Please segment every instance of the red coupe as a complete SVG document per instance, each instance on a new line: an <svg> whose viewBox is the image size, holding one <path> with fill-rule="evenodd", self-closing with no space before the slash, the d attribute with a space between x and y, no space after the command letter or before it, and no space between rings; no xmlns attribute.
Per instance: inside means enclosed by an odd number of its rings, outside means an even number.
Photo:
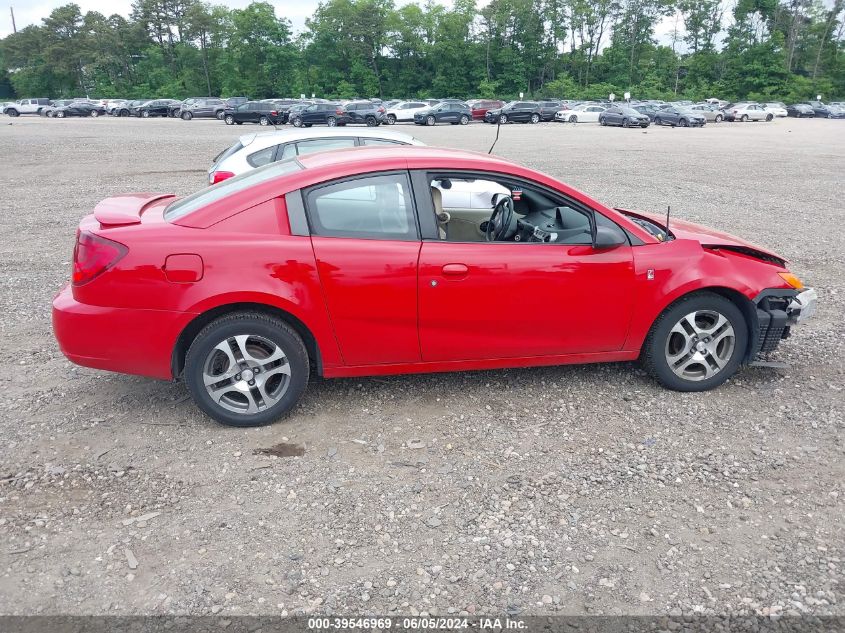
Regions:
<svg viewBox="0 0 845 633"><path fill-rule="evenodd" d="M742 365L771 350L816 309L816 292L802 287L780 256L729 235L673 219L668 227L656 216L608 208L553 178L493 156L424 147L354 149L308 155L272 163L177 200L172 194L141 193L108 198L80 223L74 255L72 283L60 291L53 303L54 332L66 357L85 366L164 379L183 378L198 407L219 422L240 427L270 423L295 407L312 373L334 377L639 360L665 387L685 391L707 390L724 382ZM442 208L442 191L452 189L450 207Z"/></svg>

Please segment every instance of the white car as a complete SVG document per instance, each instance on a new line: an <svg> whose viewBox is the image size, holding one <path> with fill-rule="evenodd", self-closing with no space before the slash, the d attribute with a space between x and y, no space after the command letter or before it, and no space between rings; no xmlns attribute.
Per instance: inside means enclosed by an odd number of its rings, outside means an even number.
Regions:
<svg viewBox="0 0 845 633"><path fill-rule="evenodd" d="M387 145L411 145L422 146L426 144L407 134L380 129L296 128L264 133L254 133L241 136L235 144L218 154L208 172L208 183L212 185L272 162L306 154L362 146ZM491 181L482 180L455 182L445 182L440 188L442 196L442 205L446 209L489 208L492 213L492 199L495 194L510 195L511 191Z"/></svg>
<svg viewBox="0 0 845 633"><path fill-rule="evenodd" d="M600 114L605 111L605 107L594 104L582 104L569 110L562 110L555 113L555 120L573 123L598 123Z"/></svg>
<svg viewBox="0 0 845 633"><path fill-rule="evenodd" d="M401 101L387 110L385 114L385 119L388 124L393 124L397 122L414 122L414 116L416 112L430 108L430 104L420 101Z"/></svg>
<svg viewBox="0 0 845 633"><path fill-rule="evenodd" d="M774 114L765 109L763 106L755 103L739 103L726 109L725 114L725 119L729 121L739 121L743 122L750 121L770 121L774 119Z"/></svg>
<svg viewBox="0 0 845 633"><path fill-rule="evenodd" d="M787 117L788 113L785 104L778 102L772 102L763 104L764 109L772 114L777 117Z"/></svg>

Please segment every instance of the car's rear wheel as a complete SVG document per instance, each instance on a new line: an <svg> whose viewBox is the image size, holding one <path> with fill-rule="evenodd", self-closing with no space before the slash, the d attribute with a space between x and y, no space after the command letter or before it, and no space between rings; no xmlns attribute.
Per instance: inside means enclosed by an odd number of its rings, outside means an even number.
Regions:
<svg viewBox="0 0 845 633"><path fill-rule="evenodd" d="M7 109L4 113L13 118L19 116L19 112L17 110L13 109Z"/></svg>
<svg viewBox="0 0 845 633"><path fill-rule="evenodd" d="M531 124L535 124L539 123L540 119L540 115L535 113L531 115L530 122Z"/></svg>
<svg viewBox="0 0 845 633"><path fill-rule="evenodd" d="M654 122L655 125L662 125L662 119L659 117L655 117Z"/></svg>
<svg viewBox="0 0 845 633"><path fill-rule="evenodd" d="M286 323L274 317L256 312L241 312L222 317L205 327L193 341L186 356L184 376L186 384L197 406L215 420L225 425L242 427L259 426L273 422L292 410L306 389L309 377L308 354L300 336Z"/></svg>
<svg viewBox="0 0 845 633"><path fill-rule="evenodd" d="M646 370L662 384L671 389L681 391L704 391L722 384L736 372L744 358L748 342L748 334L746 322L741 311L732 301L716 293L702 292L684 297L665 310L652 327L642 351L641 360Z"/></svg>
<svg viewBox="0 0 845 633"><path fill-rule="evenodd" d="M126 109L124 109L119 111L119 117L128 117L129 115L129 111Z"/></svg>
<svg viewBox="0 0 845 633"><path fill-rule="evenodd" d="M66 114L64 111L60 111L56 112L56 118L65 118Z"/></svg>
<svg viewBox="0 0 845 633"><path fill-rule="evenodd" d="M181 116L182 120L187 121L191 120L192 118L192 114L189 112L184 112Z"/></svg>
<svg viewBox="0 0 845 633"><path fill-rule="evenodd" d="M215 116L217 120L221 120L224 118L224 114L225 114L223 110L220 110L215 113Z"/></svg>
<svg viewBox="0 0 845 633"><path fill-rule="evenodd" d="M234 123L234 119L232 115L226 115L224 118L225 123L228 125L233 125Z"/></svg>
<svg viewBox="0 0 845 633"><path fill-rule="evenodd" d="M740 119L741 122L746 122L750 119L749 118L747 114L743 114Z"/></svg>
<svg viewBox="0 0 845 633"><path fill-rule="evenodd" d="M466 115L462 115L460 119L460 124L463 125L467 125L469 122L469 117Z"/></svg>
<svg viewBox="0 0 845 633"><path fill-rule="evenodd" d="M765 120L768 122L772 121L773 120L773 116L771 113L767 115Z"/></svg>
<svg viewBox="0 0 845 633"><path fill-rule="evenodd" d="M337 123L336 117L330 116L327 119L327 126L330 127L336 127Z"/></svg>
<svg viewBox="0 0 845 633"><path fill-rule="evenodd" d="M600 127L601 126L607 126L606 121L604 117L600 117L599 120Z"/></svg>
<svg viewBox="0 0 845 633"><path fill-rule="evenodd" d="M436 122L436 118L432 115L429 115L426 119L426 125L430 126L434 126Z"/></svg>
<svg viewBox="0 0 845 633"><path fill-rule="evenodd" d="M679 121L679 125L682 127L688 127L689 125L688 119L682 118Z"/></svg>
<svg viewBox="0 0 845 633"><path fill-rule="evenodd" d="M268 126L270 123L269 118L265 116L261 116L259 119L259 125L264 126Z"/></svg>
<svg viewBox="0 0 845 633"><path fill-rule="evenodd" d="M373 116L368 116L365 118L365 122L368 127L374 127L378 125L378 123L375 117Z"/></svg>

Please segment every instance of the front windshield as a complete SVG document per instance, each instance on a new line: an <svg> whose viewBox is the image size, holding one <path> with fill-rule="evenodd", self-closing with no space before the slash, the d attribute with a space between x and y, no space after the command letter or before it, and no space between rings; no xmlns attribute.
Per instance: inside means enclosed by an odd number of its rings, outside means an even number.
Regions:
<svg viewBox="0 0 845 633"><path fill-rule="evenodd" d="M164 220L173 221L221 199L269 180L295 172L304 168L294 157L286 160L271 163L200 190L186 197L171 203L164 212Z"/></svg>

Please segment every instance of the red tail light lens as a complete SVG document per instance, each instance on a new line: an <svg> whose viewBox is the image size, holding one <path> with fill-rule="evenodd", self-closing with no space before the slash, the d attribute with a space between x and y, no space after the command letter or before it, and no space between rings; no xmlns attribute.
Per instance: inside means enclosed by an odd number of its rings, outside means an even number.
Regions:
<svg viewBox="0 0 845 633"><path fill-rule="evenodd" d="M277 112L275 111L270 111L269 115L270 114L272 116L277 116Z"/></svg>
<svg viewBox="0 0 845 633"><path fill-rule="evenodd" d="M81 285L89 282L113 266L127 254L128 248L123 244L98 236L86 231L80 231L77 236L77 240L74 250L74 257L72 281L74 285Z"/></svg>
<svg viewBox="0 0 845 633"><path fill-rule="evenodd" d="M210 183L211 185L218 183L235 176L234 172L226 171L216 171L211 174Z"/></svg>
<svg viewBox="0 0 845 633"><path fill-rule="evenodd" d="M383 107L379 107L378 111L381 113L384 113L385 112L385 108Z"/></svg>

